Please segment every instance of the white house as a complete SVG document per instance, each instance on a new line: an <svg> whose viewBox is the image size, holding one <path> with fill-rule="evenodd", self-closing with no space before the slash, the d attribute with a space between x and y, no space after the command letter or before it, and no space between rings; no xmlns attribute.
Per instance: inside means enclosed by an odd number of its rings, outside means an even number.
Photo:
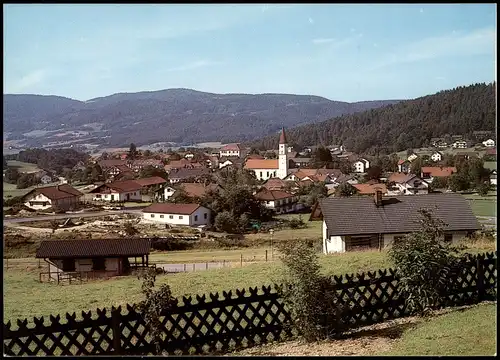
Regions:
<svg viewBox="0 0 500 360"><path fill-rule="evenodd" d="M458 148L462 149L467 148L468 145L466 141L462 140L457 140L459 141L455 141L452 145L453 148Z"/></svg>
<svg viewBox="0 0 500 360"><path fill-rule="evenodd" d="M404 241L404 236L419 229L419 217L418 210L422 208L432 208L435 217L446 222L444 241L455 243L481 229L478 221L474 215L467 200L461 194L432 194L417 196L407 196L385 197L380 192L372 197L359 196L349 197L329 197L320 200L313 210L310 220L322 219L323 223L322 229L323 249L324 254L365 249L383 249L389 246L395 241Z"/></svg>
<svg viewBox="0 0 500 360"><path fill-rule="evenodd" d="M442 159L442 153L438 151L437 151L433 153L432 152L431 159L432 161L437 162L441 161Z"/></svg>
<svg viewBox="0 0 500 360"><path fill-rule="evenodd" d="M486 147L494 147L495 145L495 141L491 139L486 140L481 143Z"/></svg>
<svg viewBox="0 0 500 360"><path fill-rule="evenodd" d="M418 158L418 155L414 153L413 153L409 155L407 159L408 159L409 162L411 162Z"/></svg>
<svg viewBox="0 0 500 360"><path fill-rule="evenodd" d="M142 185L132 180L127 180L123 181L117 181L103 184L90 191L89 194L94 194L93 199L95 201L115 201L119 202L130 201L141 201L142 199L141 191Z"/></svg>
<svg viewBox="0 0 500 360"><path fill-rule="evenodd" d="M492 170L492 172L490 174L490 184L496 186L497 186L497 172L496 170Z"/></svg>
<svg viewBox="0 0 500 360"><path fill-rule="evenodd" d="M264 188L255 194L255 198L259 200L266 208L274 210L277 214L283 213L287 213L294 212L298 210L303 208L303 204L298 204L298 197L292 194L285 191L277 190L269 190Z"/></svg>
<svg viewBox="0 0 500 360"><path fill-rule="evenodd" d="M354 169L354 172L359 173L365 173L369 167L369 161L363 158L359 158L353 165Z"/></svg>
<svg viewBox="0 0 500 360"><path fill-rule="evenodd" d="M280 135L279 146L279 152L278 159L258 159L248 158L243 168L253 171L255 174L257 179L262 180L267 180L271 178L277 177L283 179L287 177L288 173L288 164L287 149L288 147L285 132L283 127Z"/></svg>
<svg viewBox="0 0 500 360"><path fill-rule="evenodd" d="M228 144L221 148L219 152L220 157L240 157L241 153L241 149L240 144L234 143L232 144Z"/></svg>
<svg viewBox="0 0 500 360"><path fill-rule="evenodd" d="M398 172L406 173L409 172L410 166L410 164L408 160L404 160L402 159L398 161Z"/></svg>
<svg viewBox="0 0 500 360"><path fill-rule="evenodd" d="M68 184L62 184L54 186L35 188L23 196L23 202L25 206L35 210L44 210L53 207L66 211L71 209L75 209L78 207L81 197L83 194Z"/></svg>
<svg viewBox="0 0 500 360"><path fill-rule="evenodd" d="M163 199L165 200L169 200L171 196L175 193L176 190L173 188L169 186L166 186L164 189L164 195Z"/></svg>
<svg viewBox="0 0 500 360"><path fill-rule="evenodd" d="M418 176L414 174L397 173L393 173L388 179L389 185L393 185L388 187L388 194L393 195L417 195L428 194L428 190L429 184Z"/></svg>
<svg viewBox="0 0 500 360"><path fill-rule="evenodd" d="M171 225L197 226L210 224L211 220L211 210L200 205L196 204L163 203L155 203L142 210L144 220Z"/></svg>

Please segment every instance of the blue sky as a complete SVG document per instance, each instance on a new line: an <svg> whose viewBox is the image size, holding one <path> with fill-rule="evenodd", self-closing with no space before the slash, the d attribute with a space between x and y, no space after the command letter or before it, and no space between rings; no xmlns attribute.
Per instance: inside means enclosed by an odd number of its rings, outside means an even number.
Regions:
<svg viewBox="0 0 500 360"><path fill-rule="evenodd" d="M457 86L480 82L493 82L496 78L496 4L398 5L339 5L333 4L299 5L59 5L4 5L4 93L23 93L57 95L86 100L119 92L133 92L177 88L186 88L217 93L288 93L317 95L341 101L414 98Z"/></svg>

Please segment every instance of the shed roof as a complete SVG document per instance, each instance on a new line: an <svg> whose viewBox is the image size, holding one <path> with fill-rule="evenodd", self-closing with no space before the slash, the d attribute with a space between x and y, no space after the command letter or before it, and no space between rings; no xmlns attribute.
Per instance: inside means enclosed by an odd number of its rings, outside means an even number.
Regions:
<svg viewBox="0 0 500 360"><path fill-rule="evenodd" d="M149 254L150 250L150 239L128 239L107 239L85 240L48 240L41 243L36 255L37 258L51 258L55 259L72 258L107 257L132 256L140 256Z"/></svg>

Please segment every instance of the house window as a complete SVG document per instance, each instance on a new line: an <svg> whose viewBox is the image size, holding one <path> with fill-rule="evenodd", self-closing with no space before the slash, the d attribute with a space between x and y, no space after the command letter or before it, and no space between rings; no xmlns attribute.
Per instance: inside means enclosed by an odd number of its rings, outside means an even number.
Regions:
<svg viewBox="0 0 500 360"><path fill-rule="evenodd" d="M268 205L272 202L270 201L266 201L266 205L267 203Z"/></svg>
<svg viewBox="0 0 500 360"><path fill-rule="evenodd" d="M100 196L102 195L98 194L97 193L96 198L100 199L102 197Z"/></svg>
<svg viewBox="0 0 500 360"><path fill-rule="evenodd" d="M260 178L262 178L263 174L262 170L261 172L260 170Z"/></svg>
<svg viewBox="0 0 500 360"><path fill-rule="evenodd" d="M269 171L267 171L266 174L267 177L269 177Z"/></svg>
<svg viewBox="0 0 500 360"><path fill-rule="evenodd" d="M179 216L179 219L183 219L183 216Z"/></svg>
<svg viewBox="0 0 500 360"><path fill-rule="evenodd" d="M204 213L204 219L207 219L208 215L207 213Z"/></svg>
<svg viewBox="0 0 500 360"><path fill-rule="evenodd" d="M195 215L194 217L194 221L198 221L198 215Z"/></svg>
<svg viewBox="0 0 500 360"><path fill-rule="evenodd" d="M164 218L164 215L160 215L160 218Z"/></svg>
<svg viewBox="0 0 500 360"><path fill-rule="evenodd" d="M154 218L156 216L153 214L151 214L151 218Z"/></svg>
<svg viewBox="0 0 500 360"><path fill-rule="evenodd" d="M93 258L92 261L93 265L92 269L96 271L106 270L105 269L105 258Z"/></svg>
<svg viewBox="0 0 500 360"><path fill-rule="evenodd" d="M73 259L63 259L62 264L62 270L65 272L75 271L75 260Z"/></svg>
<svg viewBox="0 0 500 360"><path fill-rule="evenodd" d="M175 217L173 215L169 215L169 219L173 219Z"/></svg>
<svg viewBox="0 0 500 360"><path fill-rule="evenodd" d="M450 243L452 242L453 236L452 234L446 233L444 236L444 241Z"/></svg>

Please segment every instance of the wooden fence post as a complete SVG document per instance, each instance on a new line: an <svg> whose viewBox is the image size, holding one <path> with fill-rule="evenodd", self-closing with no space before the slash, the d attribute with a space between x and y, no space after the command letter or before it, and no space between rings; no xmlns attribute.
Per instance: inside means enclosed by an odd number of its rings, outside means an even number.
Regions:
<svg viewBox="0 0 500 360"><path fill-rule="evenodd" d="M478 255L476 261L477 282L476 283L478 291L479 302L480 301L484 300L485 294L484 273L483 265L482 263L482 259L480 255Z"/></svg>
<svg viewBox="0 0 500 360"><path fill-rule="evenodd" d="M242 268L243 258L243 254L241 254L240 257L240 265Z"/></svg>
<svg viewBox="0 0 500 360"><path fill-rule="evenodd" d="M208 262L206 262L206 270L208 270Z"/></svg>
<svg viewBox="0 0 500 360"><path fill-rule="evenodd" d="M120 320L120 313L121 311L115 308L112 308L111 317L112 322L113 342L113 346L114 354L118 355L121 354L121 341Z"/></svg>
<svg viewBox="0 0 500 360"><path fill-rule="evenodd" d="M268 259L268 252L266 248L265 253L265 260L267 263Z"/></svg>

